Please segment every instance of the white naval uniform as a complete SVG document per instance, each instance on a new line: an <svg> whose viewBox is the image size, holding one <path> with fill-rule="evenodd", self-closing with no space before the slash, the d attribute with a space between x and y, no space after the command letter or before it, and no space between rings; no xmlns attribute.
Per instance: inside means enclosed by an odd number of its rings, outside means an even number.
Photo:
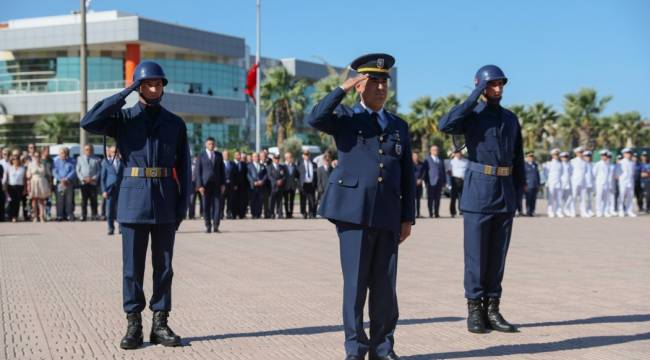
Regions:
<svg viewBox="0 0 650 360"><path fill-rule="evenodd" d="M613 200L611 196L613 192L613 166L607 161L601 159L594 166L594 181L596 196L596 216L600 217L603 216L610 216L609 210L610 208L610 202Z"/></svg>
<svg viewBox="0 0 650 360"><path fill-rule="evenodd" d="M564 217L561 208L562 185L561 180L563 168L560 160L552 159L544 164L543 168L546 181L548 204L547 212L549 217L556 217L554 216Z"/></svg>
<svg viewBox="0 0 650 360"><path fill-rule="evenodd" d="M580 202L580 214L583 218L587 216L586 203L586 182L587 162L580 157L576 157L570 160L571 170L572 168L571 181L571 192L572 200L569 205L569 215L576 216L576 202Z"/></svg>
<svg viewBox="0 0 650 360"><path fill-rule="evenodd" d="M586 216L589 217L594 216L592 207L594 188L594 182L593 163L585 161L586 165L585 178L585 201Z"/></svg>
<svg viewBox="0 0 650 360"><path fill-rule="evenodd" d="M573 202L571 182L573 169L569 161L561 161L562 167L561 185L562 187L562 200L561 205L562 211L564 215L571 216L575 216L575 212L571 212L570 206Z"/></svg>
<svg viewBox="0 0 650 360"><path fill-rule="evenodd" d="M619 190L618 207L617 211L619 216L635 216L634 211L633 199L634 195L634 181L635 165L634 161L625 158L620 161L617 167L618 182Z"/></svg>

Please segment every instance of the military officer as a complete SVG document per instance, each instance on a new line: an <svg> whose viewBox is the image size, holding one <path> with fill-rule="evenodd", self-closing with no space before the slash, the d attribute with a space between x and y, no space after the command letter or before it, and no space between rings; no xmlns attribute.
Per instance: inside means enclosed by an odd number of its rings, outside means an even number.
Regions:
<svg viewBox="0 0 650 360"><path fill-rule="evenodd" d="M538 165L535 161L535 156L533 152L526 153L525 171L526 175L526 190L525 194L526 204L526 215L531 217L536 215L535 214L536 203L538 191L540 184L540 179Z"/></svg>
<svg viewBox="0 0 650 360"><path fill-rule="evenodd" d="M594 180L596 199L596 217L603 217L601 216L609 217L612 215L610 211L610 202L612 201L613 183L613 177L614 177L612 164L610 164L610 153L607 149L600 150L600 159L594 166Z"/></svg>
<svg viewBox="0 0 650 360"><path fill-rule="evenodd" d="M585 177L585 203L586 217L590 217L594 216L592 207L593 187L594 179L592 157L592 151L587 150L582 154L586 164Z"/></svg>
<svg viewBox="0 0 650 360"><path fill-rule="evenodd" d="M113 137L125 166L123 179L120 185L117 209L117 220L121 225L123 257L123 307L128 319L127 331L119 346L124 349L135 349L143 343L141 313L146 304L143 288L143 280L149 236L151 240L153 271L153 293L149 303L153 316L150 343L168 346L180 346L180 338L168 327L168 316L171 309L172 259L175 234L187 210L191 189L190 159L185 122L160 104L167 81L161 65L151 61L144 61L136 67L132 84L124 90L97 103L81 121L81 126L89 132ZM139 93L139 102L129 109L122 109L126 102L125 98L134 90ZM172 175L175 170L176 178Z"/></svg>
<svg viewBox="0 0 650 360"><path fill-rule="evenodd" d="M619 163L617 167L616 174L618 177L618 182L619 192L617 213L621 217L627 216L631 217L635 217L633 200L634 194L634 184L635 164L632 158L632 151L629 147L622 150L623 158Z"/></svg>
<svg viewBox="0 0 650 360"><path fill-rule="evenodd" d="M318 213L334 223L340 240L340 253L344 284L343 314L346 360L362 360L368 351L371 359L399 359L393 350L394 332L398 318L396 279L398 245L409 236L415 217L415 182L409 131L406 122L383 108L388 94L389 69L394 65L394 58L387 54L369 54L358 58L349 66L359 75L345 81L317 104L308 118L309 123L317 129L333 136L338 149L338 164L331 174ZM369 289L370 340L365 334L363 322L363 309ZM352 88L359 94L360 101L352 109L340 103Z"/></svg>
<svg viewBox="0 0 650 360"><path fill-rule="evenodd" d="M588 217L586 205L586 191L587 163L584 158L584 149L580 146L574 149L575 157L569 161L572 170L570 182L571 184L571 201L569 204L569 216L576 217L576 202L580 203L579 208L581 217Z"/></svg>
<svg viewBox="0 0 650 360"><path fill-rule="evenodd" d="M481 334L489 328L505 332L516 332L515 328L502 317L499 310L506 256L510 241L513 219L516 208L517 192L525 190L526 179L525 175L521 131L517 117L510 111L500 106L504 87L508 80L501 69L494 65L486 65L479 69L475 77L475 88L466 101L455 107L439 121L439 130L451 134L464 134L468 152L468 170L465 178L460 207L464 213L465 293L468 303L468 331Z"/></svg>

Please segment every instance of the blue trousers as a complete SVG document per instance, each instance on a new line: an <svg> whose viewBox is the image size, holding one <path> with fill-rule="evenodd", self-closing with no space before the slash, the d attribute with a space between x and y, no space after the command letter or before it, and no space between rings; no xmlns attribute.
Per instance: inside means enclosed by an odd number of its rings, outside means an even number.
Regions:
<svg viewBox="0 0 650 360"><path fill-rule="evenodd" d="M464 212L464 261L465 271L464 276L465 298L470 299L479 299L483 297L500 297L502 292L502 281L504 273L505 262L510 240L514 213L478 213Z"/></svg>
<svg viewBox="0 0 650 360"><path fill-rule="evenodd" d="M537 198L538 188L530 188L525 192L526 206L526 214L530 216L534 215L535 214L536 202Z"/></svg>
<svg viewBox="0 0 650 360"><path fill-rule="evenodd" d="M175 224L169 224L120 224L122 233L123 265L123 308L126 313L141 312L147 306L143 289L143 282L149 236L151 234L151 247L153 271L153 293L148 307L153 311L171 311L171 289L173 273L172 264L173 249L175 236Z"/></svg>
<svg viewBox="0 0 650 360"><path fill-rule="evenodd" d="M109 231L110 230L114 230L114 224L116 219L117 203L117 194L109 194L105 202L105 210L107 221Z"/></svg>
<svg viewBox="0 0 650 360"><path fill-rule="evenodd" d="M348 355L355 355L363 357L368 351L374 356L386 356L392 351L394 343L394 333L398 318L398 308L396 290L396 282L399 234L387 230L364 227L364 226L338 222L336 226L340 241L340 256L344 282L343 305L343 320L345 336L345 350ZM370 338L365 334L363 323L363 311L368 291L369 295Z"/></svg>
<svg viewBox="0 0 650 360"><path fill-rule="evenodd" d="M221 208L222 196L220 187L212 185L206 185L203 197L203 214L206 228L210 228L214 227L216 231L219 227L221 218L221 214L222 206Z"/></svg>

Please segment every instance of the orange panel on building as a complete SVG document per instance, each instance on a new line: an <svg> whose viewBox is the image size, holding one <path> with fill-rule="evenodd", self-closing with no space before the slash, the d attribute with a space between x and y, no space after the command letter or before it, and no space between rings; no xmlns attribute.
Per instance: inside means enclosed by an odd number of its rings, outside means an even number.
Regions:
<svg viewBox="0 0 650 360"><path fill-rule="evenodd" d="M125 65L125 72L124 70L125 77L125 81L127 86L132 83L133 76L136 66L139 64L141 55L140 50L140 45L136 43L136 44L126 44Z"/></svg>

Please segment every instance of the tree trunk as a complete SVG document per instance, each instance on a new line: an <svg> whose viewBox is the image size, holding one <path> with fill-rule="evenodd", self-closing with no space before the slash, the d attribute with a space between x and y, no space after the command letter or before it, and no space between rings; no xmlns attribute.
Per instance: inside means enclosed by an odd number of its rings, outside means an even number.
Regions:
<svg viewBox="0 0 650 360"><path fill-rule="evenodd" d="M428 140L428 135L425 131L421 136L420 140L421 142L421 150L422 156L425 156L426 152L427 154Z"/></svg>

